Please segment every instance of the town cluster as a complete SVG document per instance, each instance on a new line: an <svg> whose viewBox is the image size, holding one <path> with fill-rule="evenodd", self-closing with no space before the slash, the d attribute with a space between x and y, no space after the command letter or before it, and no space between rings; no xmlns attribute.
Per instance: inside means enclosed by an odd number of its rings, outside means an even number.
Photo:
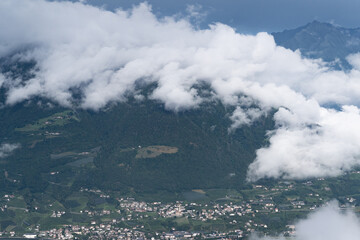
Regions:
<svg viewBox="0 0 360 240"><path fill-rule="evenodd" d="M131 197L115 198L117 202L116 207L109 209L97 209L87 208L76 212L72 211L71 214L78 214L86 217L87 223L66 224L59 228L45 229L38 225L31 229L31 232L25 234L19 233L12 229L1 229L0 236L7 237L22 236L28 238L65 239L164 239L237 239L245 237L254 232L269 233L272 228L262 221L262 216L280 216L283 212L290 213L307 213L326 203L328 199L320 194L310 191L304 195L286 199L286 203L279 203L274 198L282 192L292 191L300 186L313 186L312 180L301 183L284 182L271 188L261 185L253 185L252 192L246 199L238 199L234 201L226 197L221 201L176 201L171 203L139 201ZM181 230L169 224L167 231L153 231L148 224L155 221L166 223L181 222L190 225L195 223L199 225L204 224L210 225L220 223L226 225L226 231L197 229L192 227L188 230ZM11 201L17 198L13 195L7 194L1 198L0 211L4 212L15 207L10 206ZM109 194L94 189L82 189L81 191L98 195L102 199L112 198ZM295 225L286 225L282 230L282 234L289 237L296 235ZM70 210L54 211L49 213L51 218L60 219ZM347 197L342 207L355 207L357 200L352 197ZM322 190L325 194L329 189L325 185ZM29 211L29 209L16 208L18 210ZM38 209L30 209L35 212ZM323 181L322 178L316 181Z"/></svg>

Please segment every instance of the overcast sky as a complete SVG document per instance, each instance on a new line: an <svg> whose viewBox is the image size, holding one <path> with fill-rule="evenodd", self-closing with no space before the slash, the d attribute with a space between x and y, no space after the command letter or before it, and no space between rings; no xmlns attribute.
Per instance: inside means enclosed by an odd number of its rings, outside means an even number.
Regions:
<svg viewBox="0 0 360 240"><path fill-rule="evenodd" d="M255 33L261 31L271 32L294 28L304 25L309 22L316 20L324 22L329 22L346 27L360 27L360 14L358 14L360 7L360 1L356 0L147 0L153 7L154 13L158 15L172 15L185 12L188 5L202 6L202 12L206 12L207 16L202 23L201 28L212 22L222 22L236 28L238 32ZM144 0L87 0L88 3L99 6L102 6L109 10L120 7L127 8Z"/></svg>

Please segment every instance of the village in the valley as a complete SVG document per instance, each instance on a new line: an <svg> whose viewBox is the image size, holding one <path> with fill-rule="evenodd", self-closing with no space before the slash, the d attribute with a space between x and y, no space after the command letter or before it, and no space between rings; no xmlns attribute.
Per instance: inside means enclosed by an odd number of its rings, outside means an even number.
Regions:
<svg viewBox="0 0 360 240"><path fill-rule="evenodd" d="M4 229L0 229L1 238L14 237L49 239L239 239L247 237L253 233L264 235L275 233L290 238L296 235L296 228L294 224L295 217L305 216L331 200L331 191L328 180L321 178L300 182L288 181L281 181L271 187L253 184L251 189L245 190L238 195L226 195L218 199L210 199L206 197L206 190L194 190L190 192L198 199L192 201L186 200L170 202L150 201L138 200L133 197L127 197L115 198L115 203L109 205L107 200L113 198L112 194L105 193L97 189L81 189L81 194L90 194L95 195L101 200L98 207L86 207L78 211L70 208L56 207L50 204L53 210L49 210L44 215L54 223L58 222L57 227L47 229L41 224L31 224L23 220L23 225L27 225L26 232L17 232L15 227L10 224ZM33 215L42 210L35 206L22 208L12 202L19 202L20 196L8 194L1 198L0 212L22 212ZM358 200L351 196L342 196L341 208L350 208L357 209ZM71 224L63 224L68 217L73 215ZM354 171L349 175L358 176L360 172ZM82 221L77 222L73 216L79 216ZM14 218L14 222L22 220Z"/></svg>

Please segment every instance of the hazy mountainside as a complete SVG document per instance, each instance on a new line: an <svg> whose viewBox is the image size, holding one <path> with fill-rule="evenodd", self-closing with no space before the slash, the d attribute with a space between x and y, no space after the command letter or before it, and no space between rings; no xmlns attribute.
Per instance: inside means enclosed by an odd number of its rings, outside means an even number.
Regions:
<svg viewBox="0 0 360 240"><path fill-rule="evenodd" d="M245 179L247 168L255 157L255 151L266 143L266 131L274 127L270 116L260 120L250 127L244 127L233 132L228 132L232 123L229 118L235 107L227 107L216 101L204 103L197 109L180 112L166 111L163 105L153 100L138 101L130 97L126 103L113 104L97 112L78 109L66 109L44 99L37 98L12 106L4 106L0 112L0 143L15 143L21 146L12 155L0 160L0 189L5 191L20 189L28 189L32 192L48 191L53 193L60 192L58 197L62 198L72 191L84 187L133 192L160 190L180 191L184 189L227 187L240 187ZM33 63L22 63L12 60L2 59L2 72L8 76L19 77L25 81L29 78L34 67ZM5 85L0 93L3 103L5 99ZM145 96L149 86L142 90Z"/></svg>
<svg viewBox="0 0 360 240"><path fill-rule="evenodd" d="M73 191L82 187L97 188L112 190L140 192L157 190L180 191L199 188L238 188L244 183L248 166L254 160L257 149L267 144L267 131L273 129L274 125L271 115L261 118L251 125L239 128L235 131L229 132L231 122L229 118L235 107L227 107L216 101L203 103L198 108L177 113L165 110L163 105L155 101L147 99L139 101L131 98L125 103L114 104L97 112L78 109L66 109L39 97L13 106L3 106L0 112L0 144L5 143L21 144L13 154L0 160L0 191L17 190L29 190L33 192L48 192L61 200ZM360 30L340 28L328 24L313 22L303 27L273 34L277 43L293 50L299 49L307 56L332 61L338 58L346 65L345 58L348 54L357 52L360 48ZM18 62L15 56L10 59L0 59L0 68L5 75L27 81L36 70L34 62ZM4 103L7 85L0 89L0 100ZM78 92L74 88L74 96Z"/></svg>
<svg viewBox="0 0 360 240"><path fill-rule="evenodd" d="M199 109L181 113L166 112L158 103L147 101L145 102L120 104L102 112L75 111L58 108L40 108L35 104L2 109L0 117L1 125L1 136L8 136L1 141L21 144L21 148L1 162L1 189L12 188L29 188L35 192L44 190L52 182L70 187L97 187L103 189L126 191L132 188L136 191L167 190L177 191L183 189L231 186L238 187L243 183L248 164L255 158L255 151L264 143L265 131L271 128L272 121L268 118L260 121L250 128L242 128L228 135L229 120L226 116L227 109L219 104L210 104ZM9 179L17 180L14 184ZM55 175L51 173L59 172Z"/></svg>
<svg viewBox="0 0 360 240"><path fill-rule="evenodd" d="M255 159L255 150L266 144L266 131L273 128L273 122L270 115L257 121L250 127L245 127L229 132L232 123L230 117L235 107L224 106L218 101L205 102L196 109L181 112L165 111L163 104L149 99L138 101L129 96L128 102L113 104L97 112L79 109L67 109L38 97L13 106L4 106L0 112L0 143L20 144L12 155L0 160L0 189L6 191L26 188L32 192L47 192L53 194L55 198L61 198L82 187L106 189L126 192L131 191L139 192L159 190L178 191L197 188L240 187L244 183L248 166ZM19 78L26 82L36 70L33 62L19 62L16 57L1 60L1 71L12 78ZM143 95L147 95L152 86L141 86ZM7 86L3 86L0 98L4 103ZM198 91L206 93L206 86L199 86ZM73 95L78 94L75 88Z"/></svg>
<svg viewBox="0 0 360 240"><path fill-rule="evenodd" d="M356 53L360 51L360 28L351 29L335 26L331 24L314 21L304 26L294 29L276 33L272 33L277 44L295 51L295 50L299 49L304 56L312 58L321 58L328 62L332 62L339 58L339 62L334 65L337 67L349 68L350 66L346 59L346 57L350 54Z"/></svg>

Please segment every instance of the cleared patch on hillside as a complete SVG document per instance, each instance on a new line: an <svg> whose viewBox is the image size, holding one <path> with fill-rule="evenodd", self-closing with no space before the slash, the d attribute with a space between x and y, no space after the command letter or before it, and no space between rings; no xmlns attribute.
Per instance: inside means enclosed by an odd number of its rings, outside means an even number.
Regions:
<svg viewBox="0 0 360 240"><path fill-rule="evenodd" d="M137 151L136 158L154 158L162 154L174 154L178 152L178 148L176 147L165 146L159 145L154 145L156 146L151 146L140 148Z"/></svg>
<svg viewBox="0 0 360 240"><path fill-rule="evenodd" d="M202 194L206 194L206 192L204 190L200 189L194 189L191 191L196 192Z"/></svg>
<svg viewBox="0 0 360 240"><path fill-rule="evenodd" d="M53 159L54 160L63 158L68 157L72 157L77 155L77 153L75 152L64 152L62 153L56 154L52 154L50 155L51 159Z"/></svg>
<svg viewBox="0 0 360 240"><path fill-rule="evenodd" d="M72 121L79 121L81 120L77 117L75 112L70 110L67 110L62 112L56 113L48 117L40 119L35 122L31 124L29 124L21 128L16 128L15 131L22 132L27 132L38 131L46 129L47 127L58 126L63 126L71 122Z"/></svg>

